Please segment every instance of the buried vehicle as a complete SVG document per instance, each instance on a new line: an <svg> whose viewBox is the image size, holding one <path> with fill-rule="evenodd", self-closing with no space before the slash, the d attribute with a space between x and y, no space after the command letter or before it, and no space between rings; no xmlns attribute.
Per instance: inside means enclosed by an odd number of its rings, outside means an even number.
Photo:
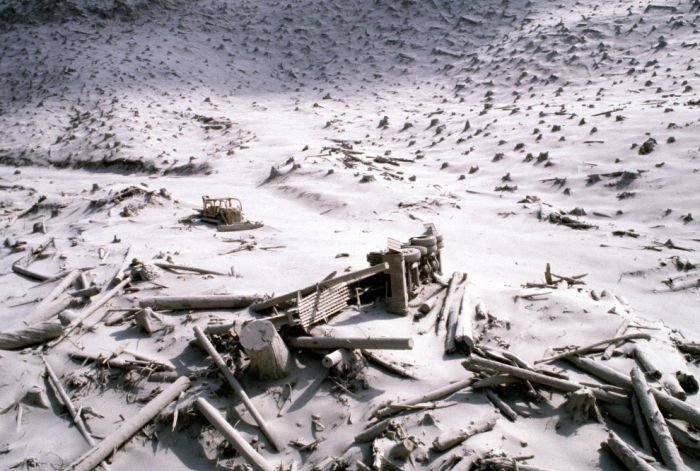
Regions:
<svg viewBox="0 0 700 471"><path fill-rule="evenodd" d="M217 230L223 232L228 232L255 229L264 225L261 221L252 222L244 218L242 203L238 198L231 197L215 198L211 198L208 196L202 196L202 209L198 216L200 220L210 223L217 224Z"/></svg>

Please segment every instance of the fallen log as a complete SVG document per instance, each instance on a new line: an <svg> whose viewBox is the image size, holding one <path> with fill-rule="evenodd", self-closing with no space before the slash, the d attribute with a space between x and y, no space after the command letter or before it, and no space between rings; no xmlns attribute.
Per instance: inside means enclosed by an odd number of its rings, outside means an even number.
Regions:
<svg viewBox="0 0 700 471"><path fill-rule="evenodd" d="M449 314L455 299L458 285L464 280L465 275L458 272L454 272L450 280L446 295L440 310L438 313L435 326L435 333L439 333L440 324L443 319L446 319Z"/></svg>
<svg viewBox="0 0 700 471"><path fill-rule="evenodd" d="M477 372L490 371L507 374L536 383L567 392L574 392L584 387L581 385L568 381L555 378L513 366L473 356L462 362L462 366L466 369ZM596 399L607 402L615 402L624 401L627 397L599 389L591 389Z"/></svg>
<svg viewBox="0 0 700 471"><path fill-rule="evenodd" d="M171 271L178 270L183 271L187 271L199 274L208 274L221 276L225 276L227 274L211 270L194 267L190 266L175 264L160 262L153 263L160 268Z"/></svg>
<svg viewBox="0 0 700 471"><path fill-rule="evenodd" d="M641 370L636 366L631 373L631 379L635 394L638 400L641 409L651 432L652 437L660 452L664 464L669 468L673 470L683 470L687 469L670 434L669 429L663 416L660 411L649 386Z"/></svg>
<svg viewBox="0 0 700 471"><path fill-rule="evenodd" d="M66 274L62 279L46 297L38 304L37 308L43 305L49 304L56 299L74 283L76 279L78 279L81 274L81 270L74 270Z"/></svg>
<svg viewBox="0 0 700 471"><path fill-rule="evenodd" d="M60 398L61 402L69 413L79 431L90 446L95 446L95 441L92 435L88 431L82 418L78 411L74 407L70 398L61 383L58 377L46 357L42 355L42 359L49 378L49 383L53 388L56 394L56 396Z"/></svg>
<svg viewBox="0 0 700 471"><path fill-rule="evenodd" d="M137 360L129 360L121 358L114 358L109 356L105 356L79 351L69 352L69 356L74 359L87 363L88 362L94 362L102 366L125 369L129 369L144 368L149 366L148 362Z"/></svg>
<svg viewBox="0 0 700 471"><path fill-rule="evenodd" d="M633 393L630 398L633 419L640 445L645 452L649 454L653 454L653 450L651 444L651 439L638 399L634 393Z"/></svg>
<svg viewBox="0 0 700 471"><path fill-rule="evenodd" d="M638 339L650 340L651 337L647 334L643 333L635 333L600 341L584 347L580 347L562 352L553 356L534 361L535 364L557 360L571 356L584 354L592 351L601 346L622 341Z"/></svg>
<svg viewBox="0 0 700 471"><path fill-rule="evenodd" d="M0 350L16 350L28 347L35 346L60 337L64 330L62 323L55 321L50 321L37 324L12 331L7 331L0 333Z"/></svg>
<svg viewBox="0 0 700 471"><path fill-rule="evenodd" d="M661 409L677 418L685 421L696 427L700 427L700 410L687 403L675 398L664 392L652 387L651 391L656 401ZM625 389L632 392L632 383L629 377L607 366L593 360L579 357L572 357L565 359L582 370L607 382Z"/></svg>
<svg viewBox="0 0 700 471"><path fill-rule="evenodd" d="M444 287L438 284L433 283L426 286L421 292L418 297L409 302L409 307L420 308L424 304L430 302L436 295L444 290Z"/></svg>
<svg viewBox="0 0 700 471"><path fill-rule="evenodd" d="M514 422L518 418L517 413L494 392L490 389L486 389L485 393L487 397L492 403L505 417Z"/></svg>
<svg viewBox="0 0 700 471"><path fill-rule="evenodd" d="M190 386L190 380L185 377L180 377L149 402L134 416L130 418L98 444L69 465L68 469L75 471L89 471L95 468L111 454L120 447L148 423Z"/></svg>
<svg viewBox="0 0 700 471"><path fill-rule="evenodd" d="M204 349L220 370L233 390L235 394L243 403L257 424L261 431L277 451L281 451L284 447L271 430L250 399L245 391L214 347L199 326L194 326L194 333L199 343Z"/></svg>
<svg viewBox="0 0 700 471"><path fill-rule="evenodd" d="M626 467L630 471L655 471L656 468L653 467L645 461L614 432L609 430L609 436L607 441L601 443L602 446L608 448Z"/></svg>
<svg viewBox="0 0 700 471"><path fill-rule="evenodd" d="M168 361L164 361L160 359L152 357L149 355L136 351L125 349L123 353L133 356L135 359L145 361L161 370L168 371L173 371L176 369L174 365Z"/></svg>
<svg viewBox="0 0 700 471"><path fill-rule="evenodd" d="M353 353L345 349L338 349L324 356L321 361L322 366L329 369L339 364L351 364L353 357Z"/></svg>
<svg viewBox="0 0 700 471"><path fill-rule="evenodd" d="M46 321L57 315L64 310L69 307L72 301L71 297L67 296L63 296L48 302L39 304L36 308L23 322L27 325L32 325Z"/></svg>
<svg viewBox="0 0 700 471"><path fill-rule="evenodd" d="M676 348L681 352L689 354L693 356L700 356L700 343L696 342L692 342L676 341L675 344Z"/></svg>
<svg viewBox="0 0 700 471"><path fill-rule="evenodd" d="M700 437L688 431L686 422L674 419L668 419L667 424L674 441L679 448L686 453L700 459ZM633 418L633 413L629 406L619 404L613 405L607 404L603 404L606 415L618 422L633 428L637 428Z"/></svg>
<svg viewBox="0 0 700 471"><path fill-rule="evenodd" d="M438 388L416 397L396 403L382 406L372 414L372 417L380 419L390 416L419 404L436 401L444 398L469 387L475 382L475 378L467 378Z"/></svg>
<svg viewBox="0 0 700 471"><path fill-rule="evenodd" d="M198 408L207 419L224 437L239 454L257 471L274 471L275 467L268 462L243 438L241 434L230 425L217 409L201 397L196 400L196 404Z"/></svg>
<svg viewBox="0 0 700 471"><path fill-rule="evenodd" d="M291 337L287 339L287 344L294 348L311 349L335 349L344 348L349 350L360 349L381 349L404 350L409 350L413 348L413 338L387 337L364 338L360 337L305 337Z"/></svg>
<svg viewBox="0 0 700 471"><path fill-rule="evenodd" d="M390 372L398 375L402 377L413 379L417 379L418 378L405 368L401 366L389 361L374 353L368 350L361 350L362 355L370 362Z"/></svg>
<svg viewBox="0 0 700 471"><path fill-rule="evenodd" d="M444 349L445 353L454 353L457 349L457 329L461 316L462 304L466 295L466 288L461 284L457 289L446 319L446 331L444 345Z"/></svg>
<svg viewBox="0 0 700 471"><path fill-rule="evenodd" d="M465 354L470 355L475 345L475 337L473 329L473 325L475 312L475 306L471 301L465 289L461 303L458 317L455 328L455 333L454 338L455 348L465 352Z"/></svg>
<svg viewBox="0 0 700 471"><path fill-rule="evenodd" d="M51 276L42 274L28 269L28 268L20 266L18 263L24 259L24 257L12 263L12 271L17 274L34 280L41 281L48 281L52 279L57 279L56 276Z"/></svg>
<svg viewBox="0 0 700 471"><path fill-rule="evenodd" d="M496 421L494 418L486 421L483 420L469 425L468 429L456 430L452 430L444 432L434 439L432 443L432 449L439 452L446 451L460 444L473 436L490 431L495 427Z"/></svg>
<svg viewBox="0 0 700 471"><path fill-rule="evenodd" d="M50 344L49 347L54 347L67 337L70 333L83 323L87 318L101 307L122 290L130 281L130 279L125 279L111 290L92 303L81 310L75 319L68 324L59 338Z"/></svg>
<svg viewBox="0 0 700 471"><path fill-rule="evenodd" d="M661 376L660 381L664 389L672 396L680 400L685 401L687 398L687 393L682 387L678 380L676 375L666 373Z"/></svg>
<svg viewBox="0 0 700 471"><path fill-rule="evenodd" d="M98 294L102 291L100 287L96 285L90 286L84 289L76 290L69 293L70 296L74 298L90 298Z"/></svg>
<svg viewBox="0 0 700 471"><path fill-rule="evenodd" d="M395 420L391 419L387 419L376 423L354 437L354 443L367 443L373 441L377 437L383 434L388 430L397 429L399 425Z"/></svg>
<svg viewBox="0 0 700 471"><path fill-rule="evenodd" d="M660 370L655 366L655 360L650 352L639 344L636 344L633 350L635 359L642 370L648 377L657 380L661 378L662 374Z"/></svg>
<svg viewBox="0 0 700 471"><path fill-rule="evenodd" d="M254 303L259 302L262 297L257 295L204 295L200 296L161 296L146 298L139 300L139 306L143 308L149 307L155 310L185 310L208 309L239 309L247 307Z"/></svg>

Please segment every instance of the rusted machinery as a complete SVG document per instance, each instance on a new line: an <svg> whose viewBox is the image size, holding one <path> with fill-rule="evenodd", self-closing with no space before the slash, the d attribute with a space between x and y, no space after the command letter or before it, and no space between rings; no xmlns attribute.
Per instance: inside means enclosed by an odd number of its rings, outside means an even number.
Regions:
<svg viewBox="0 0 700 471"><path fill-rule="evenodd" d="M314 325L343 311L351 304L358 304L362 302L361 298L369 296L383 296L386 300L387 312L404 315L408 313L408 302L415 296L421 285L433 281L434 276L441 274L441 251L444 246L442 237L432 224L427 224L425 234L411 238L407 244L390 238L386 250L369 252L367 257L370 267L338 276L284 295L273 298L251 306L254 311L274 310L278 312L277 321L287 324L298 325L307 330Z"/></svg>

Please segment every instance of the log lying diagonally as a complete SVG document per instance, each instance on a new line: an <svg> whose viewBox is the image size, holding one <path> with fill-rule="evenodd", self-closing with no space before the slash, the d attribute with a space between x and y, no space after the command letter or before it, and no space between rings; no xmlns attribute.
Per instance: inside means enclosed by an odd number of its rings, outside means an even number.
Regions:
<svg viewBox="0 0 700 471"><path fill-rule="evenodd" d="M469 370L477 372L491 371L511 375L526 380L566 392L573 392L585 387L573 382L555 378L513 366L494 361L473 356L462 362L463 367ZM626 400L626 396L621 395L599 389L591 389L596 399L607 402L617 402Z"/></svg>

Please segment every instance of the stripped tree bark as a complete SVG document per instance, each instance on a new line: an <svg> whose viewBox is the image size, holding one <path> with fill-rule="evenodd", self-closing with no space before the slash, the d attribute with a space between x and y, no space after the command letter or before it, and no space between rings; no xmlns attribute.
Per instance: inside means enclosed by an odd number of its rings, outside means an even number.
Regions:
<svg viewBox="0 0 700 471"><path fill-rule="evenodd" d="M361 350L362 355L370 362L390 372L406 378L417 379L415 375L405 368L393 362L389 361L374 353L368 350Z"/></svg>
<svg viewBox="0 0 700 471"><path fill-rule="evenodd" d="M227 274L216 271L189 266L168 263L160 262L153 263L160 268L171 271L178 270L183 271L187 271L199 274L208 274L215 275L224 276Z"/></svg>
<svg viewBox="0 0 700 471"><path fill-rule="evenodd" d="M516 412L506 403L493 391L489 389L485 389L485 393L487 397L497 409L499 409L502 414L511 421L515 421L518 417Z"/></svg>
<svg viewBox="0 0 700 471"><path fill-rule="evenodd" d="M639 401L634 393L633 393L630 398L632 413L637 434L640 444L645 452L649 454L653 454L649 432L639 404Z"/></svg>

